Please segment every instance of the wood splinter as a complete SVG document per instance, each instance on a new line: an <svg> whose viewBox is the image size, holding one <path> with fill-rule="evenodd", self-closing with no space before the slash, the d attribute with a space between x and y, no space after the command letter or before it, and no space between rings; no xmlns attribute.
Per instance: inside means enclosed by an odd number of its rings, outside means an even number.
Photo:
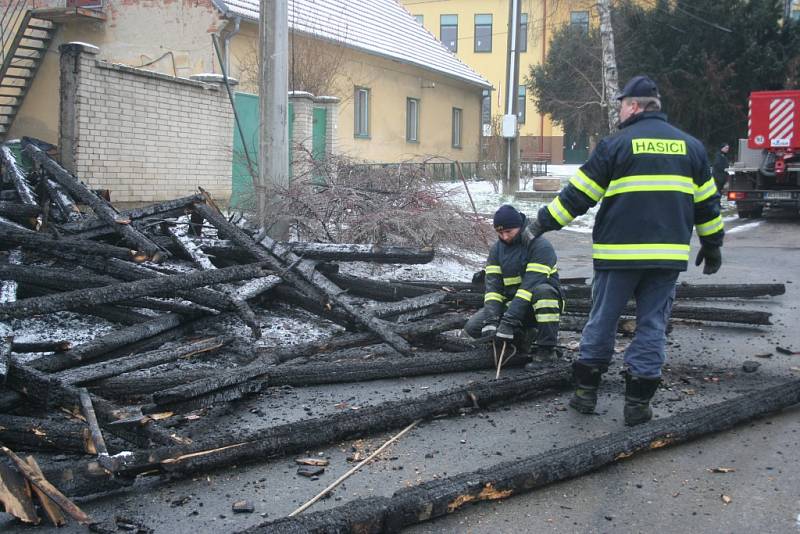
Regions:
<svg viewBox="0 0 800 534"><path fill-rule="evenodd" d="M36 487L45 494L65 512L82 525L88 525L92 523L90 517L64 495L40 474L33 469L23 460L12 451L6 447L2 446L0 450L6 454L12 461L18 470L32 485Z"/></svg>

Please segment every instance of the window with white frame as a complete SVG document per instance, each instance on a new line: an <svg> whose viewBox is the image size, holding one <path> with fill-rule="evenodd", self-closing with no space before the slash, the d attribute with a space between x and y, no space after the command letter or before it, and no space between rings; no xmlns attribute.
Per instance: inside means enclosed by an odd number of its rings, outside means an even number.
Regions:
<svg viewBox="0 0 800 534"><path fill-rule="evenodd" d="M356 87L354 97L354 136L359 137L366 138L370 136L370 128L369 130L370 119L369 115L370 111L370 89L362 87Z"/></svg>
<svg viewBox="0 0 800 534"><path fill-rule="evenodd" d="M406 141L415 143L419 142L419 110L420 104L419 99L413 98L407 98L406 115Z"/></svg>
<svg viewBox="0 0 800 534"><path fill-rule="evenodd" d="M452 147L457 148L462 148L463 109L453 107L452 110Z"/></svg>

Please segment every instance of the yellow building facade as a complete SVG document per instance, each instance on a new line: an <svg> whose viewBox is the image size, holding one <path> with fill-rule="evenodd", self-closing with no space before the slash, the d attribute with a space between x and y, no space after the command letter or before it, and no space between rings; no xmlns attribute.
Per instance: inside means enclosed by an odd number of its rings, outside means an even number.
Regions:
<svg viewBox="0 0 800 534"><path fill-rule="evenodd" d="M482 116L484 133L494 134L486 123L504 114L507 91L506 82L506 60L508 53L509 0L400 0L406 8L419 22L461 60L489 80L493 87L489 101L483 104ZM593 15L590 3L584 1L534 0L521 0L520 51L520 84L511 90L517 93L520 128L520 147L522 159L536 158L543 153L549 154L553 163L563 162L564 132L539 113L525 86L530 66L542 63L546 59L547 45L553 33L563 24L589 25Z"/></svg>

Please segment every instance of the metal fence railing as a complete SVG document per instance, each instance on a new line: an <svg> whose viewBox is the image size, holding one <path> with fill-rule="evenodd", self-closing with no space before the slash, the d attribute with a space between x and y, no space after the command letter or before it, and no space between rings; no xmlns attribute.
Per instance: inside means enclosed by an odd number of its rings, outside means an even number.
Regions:
<svg viewBox="0 0 800 534"><path fill-rule="evenodd" d="M434 180L441 181L453 181L460 180L457 163L453 162L404 162L402 163L364 163L348 165L348 172L352 174L363 172L368 173L382 170L396 174L400 174L404 170L416 173L420 172ZM479 161L477 162L460 162L461 170L465 179L474 180L494 178L503 175L504 163L492 161ZM524 178L529 178L537 176L546 176L548 168L548 161L520 161L520 175Z"/></svg>

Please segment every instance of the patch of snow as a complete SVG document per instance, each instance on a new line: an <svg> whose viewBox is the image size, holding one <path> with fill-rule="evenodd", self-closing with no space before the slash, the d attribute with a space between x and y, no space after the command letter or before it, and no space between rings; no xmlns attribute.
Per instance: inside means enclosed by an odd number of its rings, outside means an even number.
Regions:
<svg viewBox="0 0 800 534"><path fill-rule="evenodd" d="M757 221L748 223L729 229L726 229L726 234L740 233L741 232L750 230L756 227L761 225L765 221Z"/></svg>

